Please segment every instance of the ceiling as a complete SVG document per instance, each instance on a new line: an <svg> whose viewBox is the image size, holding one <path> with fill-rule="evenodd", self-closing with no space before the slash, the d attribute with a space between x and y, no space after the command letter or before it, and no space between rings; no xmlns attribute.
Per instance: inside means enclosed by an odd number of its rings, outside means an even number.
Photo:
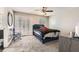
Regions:
<svg viewBox="0 0 79 59"><path fill-rule="evenodd" d="M40 11L42 9L42 7L12 7L13 10L26 13L39 15L49 16L53 14L55 12L48 12L46 13L48 14L44 15L45 14ZM48 9L50 9L54 11L52 7L48 7ZM38 9L39 11L37 11Z"/></svg>

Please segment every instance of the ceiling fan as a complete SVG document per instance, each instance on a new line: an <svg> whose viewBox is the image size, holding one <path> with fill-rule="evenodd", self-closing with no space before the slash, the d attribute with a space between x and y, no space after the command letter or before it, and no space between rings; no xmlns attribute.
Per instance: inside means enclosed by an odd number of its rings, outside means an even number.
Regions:
<svg viewBox="0 0 79 59"><path fill-rule="evenodd" d="M49 12L53 12L53 10L49 10L48 7L42 7L42 9L40 10L35 10L37 11L41 11L41 12L45 14L43 15L46 15L48 11Z"/></svg>

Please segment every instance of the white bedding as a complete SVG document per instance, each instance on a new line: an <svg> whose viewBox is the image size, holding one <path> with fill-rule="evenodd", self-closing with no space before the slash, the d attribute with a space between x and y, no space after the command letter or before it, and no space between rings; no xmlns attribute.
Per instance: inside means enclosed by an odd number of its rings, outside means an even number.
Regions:
<svg viewBox="0 0 79 59"><path fill-rule="evenodd" d="M45 40L45 37L56 37L60 34L57 32L56 34L53 32L46 34L44 37Z"/></svg>

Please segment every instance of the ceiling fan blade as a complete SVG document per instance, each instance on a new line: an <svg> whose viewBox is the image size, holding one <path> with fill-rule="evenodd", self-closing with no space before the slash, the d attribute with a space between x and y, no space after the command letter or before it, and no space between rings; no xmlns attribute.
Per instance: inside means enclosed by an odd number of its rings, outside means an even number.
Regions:
<svg viewBox="0 0 79 59"><path fill-rule="evenodd" d="M45 12L53 12L53 10L48 10Z"/></svg>

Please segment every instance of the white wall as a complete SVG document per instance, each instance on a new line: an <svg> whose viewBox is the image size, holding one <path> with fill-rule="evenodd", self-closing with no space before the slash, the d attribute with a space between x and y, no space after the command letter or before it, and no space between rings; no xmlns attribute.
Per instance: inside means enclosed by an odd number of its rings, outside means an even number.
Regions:
<svg viewBox="0 0 79 59"><path fill-rule="evenodd" d="M79 23L79 8L74 7L72 8L68 7L70 8L66 7L62 8L64 7L60 8L53 8L54 12L49 18L49 27L52 28L59 29L61 31L61 35L64 36L68 36L69 34L69 32L74 31L75 27L75 25Z"/></svg>
<svg viewBox="0 0 79 59"><path fill-rule="evenodd" d="M2 27L3 22L2 24L2 19L4 12L4 8L2 7L0 7L0 30L3 26Z"/></svg>

